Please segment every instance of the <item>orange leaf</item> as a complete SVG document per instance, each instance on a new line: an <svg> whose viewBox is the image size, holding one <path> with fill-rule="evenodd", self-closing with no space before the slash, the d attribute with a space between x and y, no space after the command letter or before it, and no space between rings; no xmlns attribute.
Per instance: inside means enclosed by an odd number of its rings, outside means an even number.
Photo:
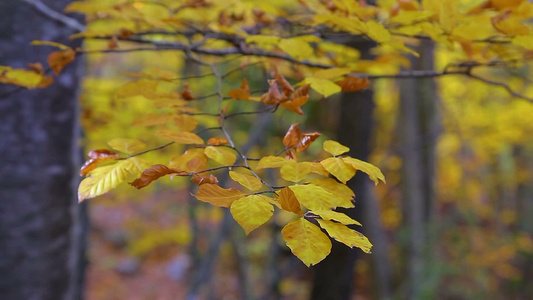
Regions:
<svg viewBox="0 0 533 300"><path fill-rule="evenodd" d="M198 192L195 196L198 200L209 203L215 206L221 207L225 207L229 208L233 202L245 196L245 194L235 189L225 189L215 184L205 184L200 186Z"/></svg>
<svg viewBox="0 0 533 300"><path fill-rule="evenodd" d="M300 141L302 138L302 133L300 129L298 127L299 123L296 123L291 125L283 139L283 144L288 148L296 146Z"/></svg>
<svg viewBox="0 0 533 300"><path fill-rule="evenodd" d="M106 149L96 149L88 152L87 156L90 158L94 159L101 158L119 158L119 155L116 153L110 150Z"/></svg>
<svg viewBox="0 0 533 300"><path fill-rule="evenodd" d="M116 159L120 156L116 153L107 149L98 149L96 150L91 150L88 154L89 160L84 163L80 170L80 175L84 176L86 175L97 167L99 163L105 161L105 160Z"/></svg>
<svg viewBox="0 0 533 300"><path fill-rule="evenodd" d="M67 50L65 51L55 51L50 53L47 59L51 69L53 70L56 75L59 75L63 68L74 60L75 56L75 52L72 50Z"/></svg>
<svg viewBox="0 0 533 300"><path fill-rule="evenodd" d="M241 88L239 89L234 89L229 91L228 94L231 97L238 100L242 100L249 101L250 99L250 90L247 78L244 78L241 84Z"/></svg>
<svg viewBox="0 0 533 300"><path fill-rule="evenodd" d="M187 175L188 173L185 171L177 169L172 169L160 164L158 164L144 170L140 177L129 183L131 185L138 189L144 188L144 187L148 186L151 182L156 180L161 177L166 175L173 174Z"/></svg>
<svg viewBox="0 0 533 300"><path fill-rule="evenodd" d="M321 136L321 134L317 132L313 132L315 133L309 133L303 134L303 136L299 142L296 148L296 152L300 152L308 148L311 143Z"/></svg>
<svg viewBox="0 0 533 300"><path fill-rule="evenodd" d="M193 100L194 98L190 89L188 82L185 82L184 85L184 89L181 93L181 96L186 100Z"/></svg>
<svg viewBox="0 0 533 300"><path fill-rule="evenodd" d="M294 90L294 89L290 84L283 76L283 75L279 73L277 69L275 69L274 72L274 77L277 82L280 86L286 96L289 96Z"/></svg>
<svg viewBox="0 0 533 300"><path fill-rule="evenodd" d="M260 99L264 104L271 105L277 105L281 102L286 98L286 96L281 94L277 85L276 80L269 80L268 82L270 86L268 92L262 95Z"/></svg>
<svg viewBox="0 0 533 300"><path fill-rule="evenodd" d="M44 70L42 64L38 62L36 63L29 63L27 64L28 68L36 73L40 74L44 74Z"/></svg>
<svg viewBox="0 0 533 300"><path fill-rule="evenodd" d="M225 139L213 137L214 138L210 138L207 142L208 145L216 146L220 145L224 145L228 144L228 141Z"/></svg>
<svg viewBox="0 0 533 300"><path fill-rule="evenodd" d="M300 205L294 193L289 187L286 187L281 190L280 189L278 201L282 209L295 213L301 216L302 216L302 213Z"/></svg>
<svg viewBox="0 0 533 300"><path fill-rule="evenodd" d="M366 88L369 86L369 82L368 78L360 78L353 76L346 76L345 78L341 80L336 82L337 86L338 84L344 92L353 92L361 90Z"/></svg>
<svg viewBox="0 0 533 300"><path fill-rule="evenodd" d="M191 181L192 181L199 186L203 185L204 184L215 184L219 182L217 178L213 175L211 174L208 176L203 176L203 177L196 174L194 174L191 179Z"/></svg>

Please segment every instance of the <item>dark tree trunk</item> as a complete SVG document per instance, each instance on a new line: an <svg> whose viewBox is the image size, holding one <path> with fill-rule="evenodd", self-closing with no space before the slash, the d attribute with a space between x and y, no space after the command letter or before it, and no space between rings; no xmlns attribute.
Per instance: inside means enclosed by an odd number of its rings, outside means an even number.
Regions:
<svg viewBox="0 0 533 300"><path fill-rule="evenodd" d="M80 222L82 211L77 202L76 189L79 178L77 171L80 165L80 151L77 144L79 134L77 104L77 91L79 79L78 61L66 68L53 85L43 90L23 90L6 95L17 88L0 83L0 137L0 298L4 300L59 299L80 299L83 279L83 261L82 252L84 241ZM48 40L77 46L67 39L73 32L37 13L27 4L19 0L1 0L0 8L0 65L8 65L17 68L23 68L30 62L45 62L47 54L54 50L49 47L28 45L33 40ZM48 1L53 9L60 11L71 1L67 0Z"/></svg>
<svg viewBox="0 0 533 300"><path fill-rule="evenodd" d="M370 143L374 106L372 90L369 89L354 93L341 93L340 117L337 132L337 140L351 149L348 155L361 160L367 160L370 152ZM350 299L353 291L354 273L354 268L357 257L364 252L356 248L352 249L333 240L333 246L331 254L323 261L314 267L315 274L311 298L316 300L327 299L333 299L337 300ZM347 183L356 195L355 200L355 209L342 210L347 215L357 220L362 220L368 191L367 186L368 176L358 171L355 177ZM358 41L347 44L361 51L362 55L366 58L373 43L366 41Z"/></svg>

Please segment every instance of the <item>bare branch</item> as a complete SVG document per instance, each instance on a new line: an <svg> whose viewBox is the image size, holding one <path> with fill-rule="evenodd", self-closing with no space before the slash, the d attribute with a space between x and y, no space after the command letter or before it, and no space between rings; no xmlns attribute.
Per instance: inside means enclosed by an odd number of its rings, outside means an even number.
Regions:
<svg viewBox="0 0 533 300"><path fill-rule="evenodd" d="M81 32L85 31L85 26L73 18L66 16L55 11L39 0L21 0L31 5L32 7L45 16L51 19L59 22L74 30Z"/></svg>

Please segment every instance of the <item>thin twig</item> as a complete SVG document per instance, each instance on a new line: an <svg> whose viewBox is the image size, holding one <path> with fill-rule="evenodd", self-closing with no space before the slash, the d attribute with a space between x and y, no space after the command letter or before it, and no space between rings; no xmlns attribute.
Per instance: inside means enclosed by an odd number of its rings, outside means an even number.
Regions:
<svg viewBox="0 0 533 300"><path fill-rule="evenodd" d="M45 16L51 19L59 22L74 30L81 32L85 31L85 26L79 22L75 19L59 13L52 9L42 2L38 0L21 0L24 2L29 4L39 12Z"/></svg>

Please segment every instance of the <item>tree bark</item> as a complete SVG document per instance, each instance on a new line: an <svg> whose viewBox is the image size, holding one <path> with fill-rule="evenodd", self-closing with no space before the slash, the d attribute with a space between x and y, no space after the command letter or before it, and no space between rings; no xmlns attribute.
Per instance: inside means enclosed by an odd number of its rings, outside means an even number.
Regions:
<svg viewBox="0 0 533 300"><path fill-rule="evenodd" d="M433 186L435 170L435 148L438 135L438 117L436 87L433 79L405 79L400 81L400 97L399 126L401 143L402 167L402 196L404 203L404 212L409 234L408 259L408 282L407 299L420 299L424 267L424 252L428 246L426 238L426 226L431 218L433 207ZM412 68L418 70L422 69L427 70L433 69L433 47L430 41L422 41L417 50L420 54L420 58L411 60Z"/></svg>
<svg viewBox="0 0 533 300"><path fill-rule="evenodd" d="M83 255L84 229L81 225L82 207L77 204L76 190L79 179L77 172L80 165L80 151L77 145L79 134L77 103L79 76L78 60L66 68L53 85L43 90L38 89L14 91L16 87L0 84L0 94L10 96L0 99L0 156L2 160L0 167L0 298L7 300L32 299L81 299L84 259ZM15 68L25 68L27 63L44 62L48 53L52 51L50 47L28 45L33 40L48 40L78 46L67 38L73 32L37 13L28 5L19 0L1 0L0 5L0 65L8 65ZM50 6L60 12L70 1L50 1Z"/></svg>

